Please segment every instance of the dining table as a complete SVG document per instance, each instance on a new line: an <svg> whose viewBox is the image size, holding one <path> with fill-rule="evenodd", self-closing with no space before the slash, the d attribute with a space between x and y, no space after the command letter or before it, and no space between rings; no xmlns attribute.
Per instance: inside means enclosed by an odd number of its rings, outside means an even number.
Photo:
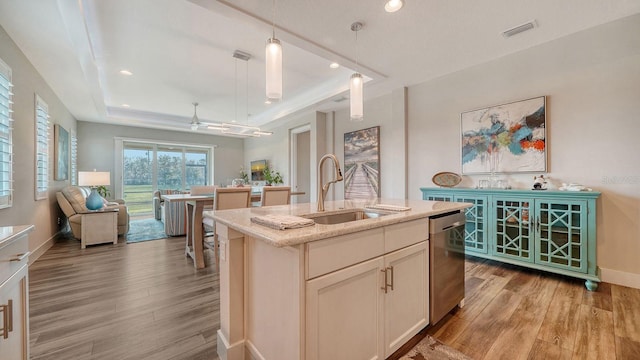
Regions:
<svg viewBox="0 0 640 360"><path fill-rule="evenodd" d="M206 206L213 207L214 196L212 194L204 195L176 194L171 195L164 195L164 198L173 201L185 201L186 236L185 247L185 255L193 259L195 269L200 269L206 266L204 259L204 245L203 212ZM251 202L261 202L261 192L251 192ZM305 194L303 192L291 192L292 196Z"/></svg>

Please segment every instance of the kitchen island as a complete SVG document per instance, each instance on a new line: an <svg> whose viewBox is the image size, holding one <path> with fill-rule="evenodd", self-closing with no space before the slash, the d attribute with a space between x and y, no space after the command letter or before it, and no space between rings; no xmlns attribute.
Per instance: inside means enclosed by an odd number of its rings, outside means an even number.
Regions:
<svg viewBox="0 0 640 360"><path fill-rule="evenodd" d="M215 220L220 249L220 328L217 339L217 350L221 359L385 359L429 323L428 220L430 216L463 210L471 204L447 202L378 199L366 201L329 201L325 203L325 212L318 214L315 203L204 212L204 216ZM251 218L268 214L302 216L326 223L296 229L276 230L250 222ZM378 204L410 208L405 211L383 211L366 208ZM357 214L353 220L347 219L349 214Z"/></svg>

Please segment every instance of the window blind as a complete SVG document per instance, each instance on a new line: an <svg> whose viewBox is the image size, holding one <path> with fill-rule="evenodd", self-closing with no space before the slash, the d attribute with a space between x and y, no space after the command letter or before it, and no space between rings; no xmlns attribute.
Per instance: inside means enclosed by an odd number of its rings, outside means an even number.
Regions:
<svg viewBox="0 0 640 360"><path fill-rule="evenodd" d="M12 206L12 192L13 188L12 177L12 152L13 148L12 143L12 99L13 95L12 90L13 86L11 82L12 76L11 68L0 59L0 209Z"/></svg>
<svg viewBox="0 0 640 360"><path fill-rule="evenodd" d="M35 180L36 184L35 195L35 199L38 200L47 198L48 194L49 155L49 131L50 127L49 122L48 105L36 94L35 99L36 151L36 169Z"/></svg>
<svg viewBox="0 0 640 360"><path fill-rule="evenodd" d="M72 128L71 133L71 185L77 185L77 136L76 132Z"/></svg>

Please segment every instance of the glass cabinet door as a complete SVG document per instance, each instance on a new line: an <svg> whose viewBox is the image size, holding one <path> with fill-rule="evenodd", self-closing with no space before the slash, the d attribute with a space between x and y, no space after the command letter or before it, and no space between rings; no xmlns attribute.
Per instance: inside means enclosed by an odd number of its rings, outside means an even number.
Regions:
<svg viewBox="0 0 640 360"><path fill-rule="evenodd" d="M486 254L488 252L487 247L486 233L487 219L485 212L487 211L487 196L466 196L458 195L454 198L456 202L460 202L473 203L472 207L464 209L466 221L464 239L466 251L477 252Z"/></svg>
<svg viewBox="0 0 640 360"><path fill-rule="evenodd" d="M574 271L587 272L587 247L586 241L587 205L586 201L553 201L537 200L536 205L536 231L538 238L536 245L536 263Z"/></svg>
<svg viewBox="0 0 640 360"><path fill-rule="evenodd" d="M532 212L532 203L530 199L504 198L494 200L495 222L495 242L492 250L494 256L529 262L533 262L533 233L531 229L530 215Z"/></svg>
<svg viewBox="0 0 640 360"><path fill-rule="evenodd" d="M429 194L423 196L423 200L436 201L443 201L452 202L454 197L452 196L454 195L438 194Z"/></svg>

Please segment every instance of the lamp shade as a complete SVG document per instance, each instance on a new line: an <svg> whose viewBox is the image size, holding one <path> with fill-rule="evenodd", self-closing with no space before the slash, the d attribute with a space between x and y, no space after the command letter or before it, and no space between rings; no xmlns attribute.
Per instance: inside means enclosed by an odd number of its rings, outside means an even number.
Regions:
<svg viewBox="0 0 640 360"><path fill-rule="evenodd" d="M92 187L104 185L110 185L110 172L85 171L87 172L80 171L78 174L78 186L90 186Z"/></svg>
<svg viewBox="0 0 640 360"><path fill-rule="evenodd" d="M282 47L279 40L274 37L268 39L265 52L266 54L266 96L268 101L280 101L282 97Z"/></svg>
<svg viewBox="0 0 640 360"><path fill-rule="evenodd" d="M350 79L350 117L351 121L363 121L363 76L359 73L354 73Z"/></svg>

